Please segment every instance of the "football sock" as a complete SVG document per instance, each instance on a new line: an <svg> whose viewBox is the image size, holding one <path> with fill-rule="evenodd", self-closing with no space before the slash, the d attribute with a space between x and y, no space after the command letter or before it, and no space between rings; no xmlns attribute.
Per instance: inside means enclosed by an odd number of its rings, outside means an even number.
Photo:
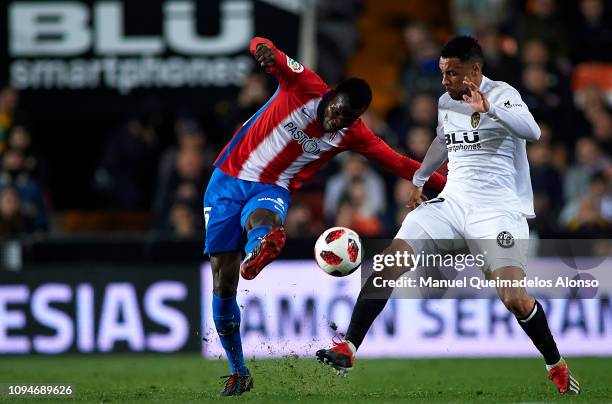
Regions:
<svg viewBox="0 0 612 404"><path fill-rule="evenodd" d="M245 246L244 251L247 254L254 249L264 236L271 231L272 227L268 226L260 226L252 229L247 233L247 241Z"/></svg>
<svg viewBox="0 0 612 404"><path fill-rule="evenodd" d="M533 308L529 315L523 319L517 319L520 326L530 338L543 356L547 365L553 365L558 363L561 359L558 349L549 328L544 310L540 303L536 300Z"/></svg>
<svg viewBox="0 0 612 404"><path fill-rule="evenodd" d="M378 273L374 273L369 277L361 290L354 308L348 330L345 339L353 344L356 350L358 349L372 324L376 318L384 308L393 291L392 287L380 288L374 287L374 277L381 275Z"/></svg>
<svg viewBox="0 0 612 404"><path fill-rule="evenodd" d="M212 303L213 309L213 319L223 347L230 364L231 373L248 374L249 372L245 364L242 349L240 331L240 323L241 319L240 310L236 300L236 295L228 298L221 298L213 293L213 299Z"/></svg>

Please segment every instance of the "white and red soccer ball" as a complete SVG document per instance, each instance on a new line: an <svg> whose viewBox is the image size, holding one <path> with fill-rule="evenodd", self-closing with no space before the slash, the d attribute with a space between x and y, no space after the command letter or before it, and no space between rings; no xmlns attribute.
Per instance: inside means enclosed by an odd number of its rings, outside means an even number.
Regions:
<svg viewBox="0 0 612 404"><path fill-rule="evenodd" d="M340 277L349 275L359 268L362 258L362 248L360 239L358 234L352 230L344 227L333 227L323 232L315 243L314 252L316 262L321 269L332 276Z"/></svg>

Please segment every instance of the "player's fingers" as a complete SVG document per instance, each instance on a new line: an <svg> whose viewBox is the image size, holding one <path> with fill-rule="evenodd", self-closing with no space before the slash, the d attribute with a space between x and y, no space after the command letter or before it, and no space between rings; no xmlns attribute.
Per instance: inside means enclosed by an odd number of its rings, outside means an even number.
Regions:
<svg viewBox="0 0 612 404"><path fill-rule="evenodd" d="M468 76L464 77L463 83L467 85L471 88L473 89L477 88L476 84L472 81L467 78L467 77Z"/></svg>
<svg viewBox="0 0 612 404"><path fill-rule="evenodd" d="M469 103L470 101L470 97L466 94L463 95L463 100Z"/></svg>
<svg viewBox="0 0 612 404"><path fill-rule="evenodd" d="M474 83L470 81L464 81L464 83L468 86L468 90L472 96L476 93L479 92L479 87Z"/></svg>

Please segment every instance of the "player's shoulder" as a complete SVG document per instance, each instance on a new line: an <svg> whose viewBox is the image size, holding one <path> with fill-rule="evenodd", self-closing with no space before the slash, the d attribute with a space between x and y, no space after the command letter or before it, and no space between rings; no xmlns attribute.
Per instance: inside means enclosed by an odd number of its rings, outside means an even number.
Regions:
<svg viewBox="0 0 612 404"><path fill-rule="evenodd" d="M513 86L503 81L498 81L492 80L487 78L484 84L482 89L485 94L490 98L494 98L509 94L516 95L520 94Z"/></svg>
<svg viewBox="0 0 612 404"><path fill-rule="evenodd" d="M293 90L301 92L312 95L320 96L329 91L329 87L319 75L308 67L303 66L299 72L295 72L295 84Z"/></svg>
<svg viewBox="0 0 612 404"><path fill-rule="evenodd" d="M438 106L439 108L443 108L447 107L447 104L452 101L452 99L448 93L449 92L445 92L439 97L438 102Z"/></svg>

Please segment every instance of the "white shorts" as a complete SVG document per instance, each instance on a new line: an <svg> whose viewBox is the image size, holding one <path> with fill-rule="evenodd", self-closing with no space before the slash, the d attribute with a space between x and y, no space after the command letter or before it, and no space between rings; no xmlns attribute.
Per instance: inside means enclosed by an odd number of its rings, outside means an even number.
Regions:
<svg viewBox="0 0 612 404"><path fill-rule="evenodd" d="M425 202L407 215L395 238L406 240L416 254L423 252L427 254L446 253L458 253L469 251L473 255L481 254L485 263L483 270L492 271L505 266L515 266L525 270L528 252L529 230L525 216L518 212L512 212L496 206L467 206L446 195Z"/></svg>

